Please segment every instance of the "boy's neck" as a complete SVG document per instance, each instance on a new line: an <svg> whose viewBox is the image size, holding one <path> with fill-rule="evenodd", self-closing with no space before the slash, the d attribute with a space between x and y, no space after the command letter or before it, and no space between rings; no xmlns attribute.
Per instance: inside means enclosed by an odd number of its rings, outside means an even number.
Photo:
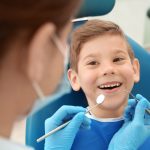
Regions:
<svg viewBox="0 0 150 150"><path fill-rule="evenodd" d="M122 116L124 111L124 107L126 106L121 106L120 108L111 110L106 110L98 108L94 110L91 111L91 114L98 118L117 118Z"/></svg>

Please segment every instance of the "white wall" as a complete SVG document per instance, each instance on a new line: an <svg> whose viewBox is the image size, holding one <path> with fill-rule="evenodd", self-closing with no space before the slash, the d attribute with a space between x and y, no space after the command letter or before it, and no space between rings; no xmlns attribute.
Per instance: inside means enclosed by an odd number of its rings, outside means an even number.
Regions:
<svg viewBox="0 0 150 150"><path fill-rule="evenodd" d="M116 0L116 3L114 9L107 15L100 17L101 18L108 20L110 20L118 24L124 31L124 32L140 44L143 45L144 41L145 28L146 16L147 9L150 7L150 0Z"/></svg>

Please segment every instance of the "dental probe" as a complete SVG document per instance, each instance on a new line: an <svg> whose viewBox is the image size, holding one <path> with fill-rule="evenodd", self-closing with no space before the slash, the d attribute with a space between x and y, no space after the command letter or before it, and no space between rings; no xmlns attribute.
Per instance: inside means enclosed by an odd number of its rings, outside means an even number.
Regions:
<svg viewBox="0 0 150 150"><path fill-rule="evenodd" d="M46 134L37 139L38 144L40 142L49 136L61 129L68 125L71 121L70 119L69 121L68 121L65 123L52 130ZM92 107L88 109L87 110L85 113L86 114L90 112L91 110L95 108L99 105L104 101L105 97L103 94L101 94L97 97L96 102L96 104Z"/></svg>

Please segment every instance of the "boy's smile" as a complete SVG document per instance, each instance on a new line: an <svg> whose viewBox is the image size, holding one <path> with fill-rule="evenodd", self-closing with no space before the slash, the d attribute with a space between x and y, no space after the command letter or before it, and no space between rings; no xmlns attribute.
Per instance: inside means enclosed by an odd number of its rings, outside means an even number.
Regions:
<svg viewBox="0 0 150 150"><path fill-rule="evenodd" d="M135 58L132 62L129 56L127 48L126 43L123 38L118 35L105 35L99 36L94 38L84 44L83 45L79 56L78 67L78 72L71 71L72 80L70 77L71 84L74 90L78 90L81 87L86 95L88 102L91 107L96 104L95 103L96 98L99 94L103 94L107 97L103 104L92 112L95 116L108 118L109 117L117 117L121 115L125 106L127 102L128 96L128 92L125 91L131 91L134 84L134 82L138 82L139 78L139 65L137 60Z"/></svg>
<svg viewBox="0 0 150 150"><path fill-rule="evenodd" d="M108 92L108 94L116 91L117 91L122 84L121 82L115 81L110 81L112 82L107 82L99 85L98 87L99 89L105 91L103 92L107 94Z"/></svg>

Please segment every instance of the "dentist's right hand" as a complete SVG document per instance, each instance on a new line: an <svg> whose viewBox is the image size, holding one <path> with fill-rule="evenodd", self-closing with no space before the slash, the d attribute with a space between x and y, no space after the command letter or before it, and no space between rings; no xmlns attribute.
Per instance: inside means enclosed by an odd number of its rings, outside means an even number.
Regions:
<svg viewBox="0 0 150 150"><path fill-rule="evenodd" d="M150 102L140 94L137 94L136 97L140 101L137 103L135 99L130 99L124 116L125 118L125 122L123 126L121 128L113 137L109 145L109 149L107 150L137 150L144 142L149 136L150 138L150 130L149 125L148 127L146 123L145 125L145 119L146 113L145 109L150 109ZM146 118L147 121L146 122L150 121L149 118Z"/></svg>
<svg viewBox="0 0 150 150"><path fill-rule="evenodd" d="M47 133L52 130L64 123L64 120L72 118L71 122L64 128L56 132L50 136L45 139L45 145L44 150L70 150L73 143L75 137L80 127L86 128L89 129L90 127L90 123L91 123L90 119L85 116L85 113L86 109L82 107L72 106L62 106L52 117L48 118L45 122L45 133Z"/></svg>

